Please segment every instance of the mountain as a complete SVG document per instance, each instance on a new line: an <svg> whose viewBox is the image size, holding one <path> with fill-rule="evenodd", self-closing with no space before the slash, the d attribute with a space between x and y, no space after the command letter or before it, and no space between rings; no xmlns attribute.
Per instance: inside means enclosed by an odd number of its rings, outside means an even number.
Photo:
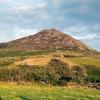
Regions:
<svg viewBox="0 0 100 100"><path fill-rule="evenodd" d="M89 50L90 48L78 40L77 40L73 38L69 35L58 30L54 29L46 29L48 30L43 30L33 35L28 36L26 37L11 41L7 43L2 43L0 44L0 48L1 48L5 49L3 48L14 50L51 50L55 49L68 50Z"/></svg>

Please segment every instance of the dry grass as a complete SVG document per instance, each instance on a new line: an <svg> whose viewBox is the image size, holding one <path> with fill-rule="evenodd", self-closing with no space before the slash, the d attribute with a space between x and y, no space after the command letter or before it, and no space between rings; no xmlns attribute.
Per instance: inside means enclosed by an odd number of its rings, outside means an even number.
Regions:
<svg viewBox="0 0 100 100"><path fill-rule="evenodd" d="M42 57L35 57L31 58L31 57L26 59L22 61L15 62L14 64L17 65L21 65L26 64L31 66L34 65L44 66L48 64L49 61L53 58L55 57L46 56L48 57L44 56L46 57L40 56ZM70 66L77 65L71 61L64 58L56 57L56 59L59 59L65 62L66 63Z"/></svg>
<svg viewBox="0 0 100 100"><path fill-rule="evenodd" d="M34 65L41 65L41 66L45 65L49 62L51 58L43 57L37 57L33 58L29 58L22 61L16 62L14 63L18 65L21 64Z"/></svg>

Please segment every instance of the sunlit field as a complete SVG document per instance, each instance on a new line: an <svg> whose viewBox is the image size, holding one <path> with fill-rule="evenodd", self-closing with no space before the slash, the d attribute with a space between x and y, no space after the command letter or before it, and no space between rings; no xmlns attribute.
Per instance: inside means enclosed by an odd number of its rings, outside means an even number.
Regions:
<svg viewBox="0 0 100 100"><path fill-rule="evenodd" d="M0 86L0 100L100 100L100 91L95 89L86 88L76 87L78 88L74 87L61 87L57 86L43 85L37 84L29 85L31 84L27 85L19 85L13 84L1 83Z"/></svg>

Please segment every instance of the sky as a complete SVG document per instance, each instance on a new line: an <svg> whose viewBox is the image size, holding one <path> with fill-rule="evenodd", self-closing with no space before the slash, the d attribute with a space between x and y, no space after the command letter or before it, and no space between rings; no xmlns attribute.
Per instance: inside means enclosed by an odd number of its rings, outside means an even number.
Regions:
<svg viewBox="0 0 100 100"><path fill-rule="evenodd" d="M36 33L41 30L46 29L55 28L68 34L79 40L80 40L85 43L89 46L96 49L96 50L100 51L100 0L0 0L0 42L5 42L9 41Z"/></svg>

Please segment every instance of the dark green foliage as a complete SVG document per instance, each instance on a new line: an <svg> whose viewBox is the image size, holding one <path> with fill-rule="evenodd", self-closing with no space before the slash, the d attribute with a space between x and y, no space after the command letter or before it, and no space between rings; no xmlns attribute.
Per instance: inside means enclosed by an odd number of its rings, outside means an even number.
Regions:
<svg viewBox="0 0 100 100"><path fill-rule="evenodd" d="M18 97L22 100L34 100L29 98L28 98L24 96L20 96Z"/></svg>
<svg viewBox="0 0 100 100"><path fill-rule="evenodd" d="M100 84L100 68L93 65L83 65L83 67L87 69L88 76L87 79L89 82L99 82Z"/></svg>
<svg viewBox="0 0 100 100"><path fill-rule="evenodd" d="M3 100L1 96L0 99L1 100Z"/></svg>

